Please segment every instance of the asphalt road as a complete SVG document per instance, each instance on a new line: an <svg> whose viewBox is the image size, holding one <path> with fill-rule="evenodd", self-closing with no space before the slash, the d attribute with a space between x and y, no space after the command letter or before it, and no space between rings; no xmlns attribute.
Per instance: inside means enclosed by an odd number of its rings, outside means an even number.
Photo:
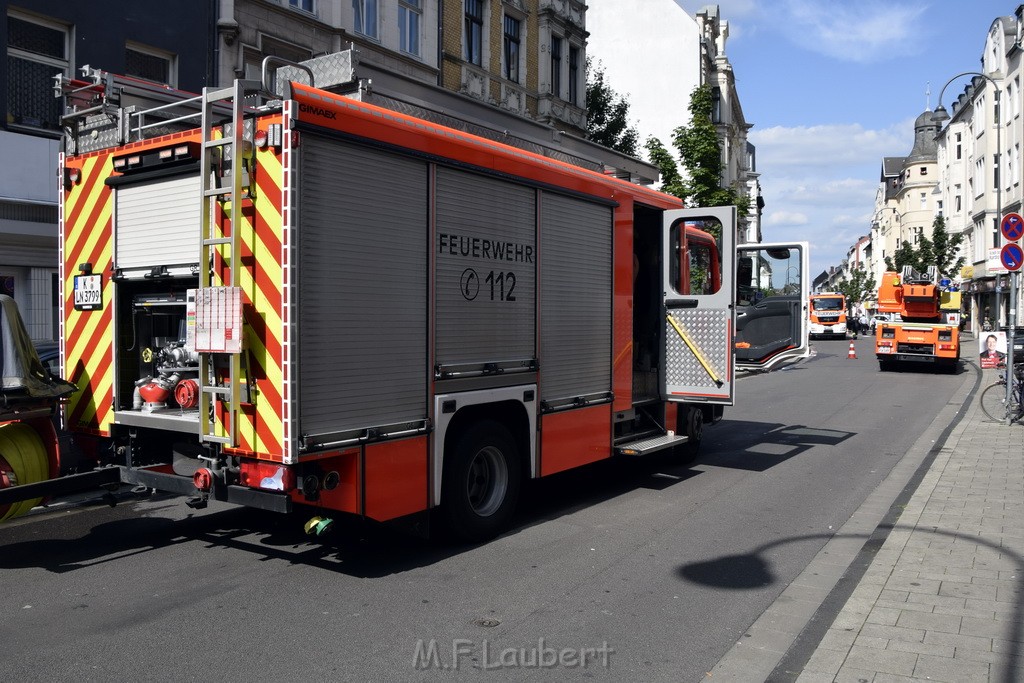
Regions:
<svg viewBox="0 0 1024 683"><path fill-rule="evenodd" d="M175 498L132 499L115 507L58 508L1 527L0 663L5 680L430 680L435 679L700 681L889 472L963 381L963 376L916 371L879 373L868 339L857 341L858 359L847 359L847 341L816 341L817 356L792 369L740 379L737 404L720 424L706 428L702 456L689 468L666 458L604 463L530 485L514 531L477 548L433 545L376 525L345 525L326 543L310 542L300 531L303 520L223 506L194 513Z"/></svg>

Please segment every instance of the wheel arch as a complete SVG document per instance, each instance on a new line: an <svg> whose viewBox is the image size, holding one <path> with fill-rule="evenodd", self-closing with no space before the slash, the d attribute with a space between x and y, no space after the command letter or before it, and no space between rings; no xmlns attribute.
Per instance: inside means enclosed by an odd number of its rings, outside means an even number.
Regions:
<svg viewBox="0 0 1024 683"><path fill-rule="evenodd" d="M492 420L501 424L509 431L519 452L519 464L523 478L532 478L536 476L536 415L537 397L536 384L499 389L440 395L435 397L436 426L434 433L431 463L431 507L440 504L443 481L445 453L450 453L458 439L470 426L484 420Z"/></svg>

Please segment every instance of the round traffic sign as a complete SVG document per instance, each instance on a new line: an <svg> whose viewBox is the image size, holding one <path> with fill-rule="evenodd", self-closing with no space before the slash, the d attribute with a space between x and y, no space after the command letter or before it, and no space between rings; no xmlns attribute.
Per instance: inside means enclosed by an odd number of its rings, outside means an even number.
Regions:
<svg viewBox="0 0 1024 683"><path fill-rule="evenodd" d="M1024 249L1019 244L1011 243L1003 246L1000 252L1000 259L1003 266L1009 271L1015 271L1019 270L1024 262Z"/></svg>
<svg viewBox="0 0 1024 683"><path fill-rule="evenodd" d="M1020 214L1014 213L1010 213L1003 216L1000 226L1003 237L1007 240L1012 242L1020 239L1024 233L1024 219Z"/></svg>

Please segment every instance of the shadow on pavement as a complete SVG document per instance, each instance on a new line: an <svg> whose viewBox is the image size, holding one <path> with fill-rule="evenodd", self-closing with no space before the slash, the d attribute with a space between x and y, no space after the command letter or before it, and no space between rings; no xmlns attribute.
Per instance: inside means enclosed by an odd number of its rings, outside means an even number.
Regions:
<svg viewBox="0 0 1024 683"><path fill-rule="evenodd" d="M853 585L848 585L841 600L826 599L809 621L807 626L797 639L807 638L812 625L817 625L812 641L802 643L809 653L796 669L803 666L842 608L859 579L867 569L889 533L894 530L923 531L914 526L880 525L872 536L843 534L808 534L769 542L741 554L728 555L683 565L677 569L678 576L688 582L711 587L738 591L763 588L777 581L770 562L763 554L778 547L810 540L865 539L865 546L851 564L851 568L858 564L852 575ZM1024 641L1024 577L1018 578L1013 617L1005 622L1010 630L1001 640L1005 641L1005 670L1003 680L1010 683L1020 680ZM925 533L978 544L1012 560L1018 565L1018 576L1024 569L1024 556L1002 545L988 541L975 534L962 534L935 528ZM801 671L789 671L794 681ZM832 593L838 593L842 590L838 584Z"/></svg>
<svg viewBox="0 0 1024 683"><path fill-rule="evenodd" d="M317 512L313 507L287 516L248 508L213 507L197 513L185 510L183 498L160 494L140 500L132 499L113 509L97 508L66 516L56 514L14 527L0 528L0 569L39 567L52 572L63 573L133 555L190 542L244 551L262 560L282 560L365 578L381 577L430 565L476 547L424 540L401 525L380 523L323 512L335 520L333 533L315 539L304 534L303 523ZM707 464L763 471L818 444L836 445L851 435L843 432L731 420L716 427L729 426L728 445L718 444L695 463L686 463L666 453L638 459L615 458L529 482L524 491L511 534L566 516L640 489L664 490L702 474L691 464Z"/></svg>

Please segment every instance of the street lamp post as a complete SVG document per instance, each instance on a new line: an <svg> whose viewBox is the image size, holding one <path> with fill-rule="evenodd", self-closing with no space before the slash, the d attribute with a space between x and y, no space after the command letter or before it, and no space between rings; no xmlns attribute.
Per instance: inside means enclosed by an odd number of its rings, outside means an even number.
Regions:
<svg viewBox="0 0 1024 683"><path fill-rule="evenodd" d="M1001 171L1001 143L1002 111L999 86L991 76L978 72L962 72L949 79L940 91L937 107L932 116L932 121L940 125L951 118L942 105L942 97L946 88L954 81L965 76L975 76L980 77L991 83L994 92L996 137L995 167L998 180L995 184L997 222L1001 224L1003 216L1002 212L1001 189L1003 179ZM1015 331L1017 318L1018 271L1014 271L1010 277L1007 361L1006 404L1010 405L1013 400L1013 380ZM996 315L998 322L999 314L998 293ZM1007 415L1008 425L1011 417Z"/></svg>

